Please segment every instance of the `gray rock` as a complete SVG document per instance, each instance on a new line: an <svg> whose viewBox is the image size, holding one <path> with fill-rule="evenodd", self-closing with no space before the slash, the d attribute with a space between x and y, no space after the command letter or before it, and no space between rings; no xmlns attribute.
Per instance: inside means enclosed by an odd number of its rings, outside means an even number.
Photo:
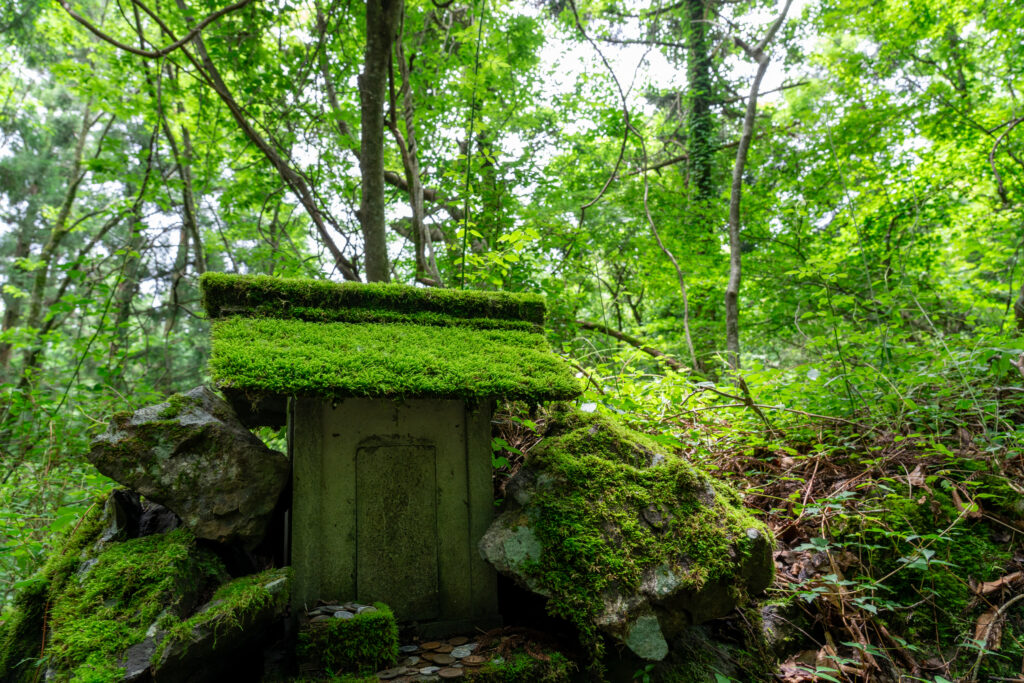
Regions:
<svg viewBox="0 0 1024 683"><path fill-rule="evenodd" d="M175 513L198 537L215 541L237 543L251 549L263 539L268 520L287 481L290 463L283 454L269 449L239 422L231 406L206 387L198 387L185 394L173 397L169 402L141 409L132 414L115 416L107 431L93 442L88 458L104 474ZM166 525L167 520L156 520L155 526Z"/></svg>
<svg viewBox="0 0 1024 683"><path fill-rule="evenodd" d="M647 614L639 617L628 627L624 640L625 644L637 655L645 660L660 661L668 654L668 646L662 631L657 617L652 614Z"/></svg>
<svg viewBox="0 0 1024 683"><path fill-rule="evenodd" d="M761 593L773 577L772 543L762 530L745 521L740 497L669 452L659 452L659 445L601 415L566 412L552 415L548 432L519 471L506 485L505 509L493 522L477 546L482 556L498 571L535 593L549 598L566 589L556 579L549 583L545 562L571 566L577 556L565 550L573 539L559 539L549 548L539 530L554 526L542 516L552 510L562 528L581 528L581 544L601 550L579 554L581 565L571 567L581 578L615 564L610 561L595 571L590 563L595 555L612 558L621 553L636 552L636 557L622 556L620 563L642 569L639 583L630 575L597 589L602 608L593 618L593 625L622 642L639 657L655 662L666 658L674 638L693 625L724 616L736 607L740 596ZM596 468L592 487L579 465L589 461ZM584 491L586 497L568 509L559 503ZM638 472L658 467L657 476L641 477ZM660 482L647 491L640 489L644 481ZM628 487L633 492L626 496L615 495Z"/></svg>
<svg viewBox="0 0 1024 683"><path fill-rule="evenodd" d="M191 618L195 624L189 633L165 640L159 659L150 667L155 681L191 683L217 682L231 679L232 667L244 660L250 662L252 654L259 651L275 621L283 618L287 608L289 592L288 569L271 570L260 587L266 592L264 599L234 603L216 600L201 606ZM243 577L234 581L251 582L253 577ZM238 673L238 680L246 680L248 676ZM204 614L210 615L205 619L196 617Z"/></svg>

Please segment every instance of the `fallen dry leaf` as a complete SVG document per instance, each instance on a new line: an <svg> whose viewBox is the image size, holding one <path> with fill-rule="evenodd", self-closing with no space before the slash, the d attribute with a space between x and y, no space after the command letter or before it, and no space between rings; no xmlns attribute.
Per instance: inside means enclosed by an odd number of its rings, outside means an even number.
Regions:
<svg viewBox="0 0 1024 683"><path fill-rule="evenodd" d="M980 595L988 595L1008 587L1024 578L1024 572L1017 571L1006 575L993 581L985 582L975 588L975 592Z"/></svg>

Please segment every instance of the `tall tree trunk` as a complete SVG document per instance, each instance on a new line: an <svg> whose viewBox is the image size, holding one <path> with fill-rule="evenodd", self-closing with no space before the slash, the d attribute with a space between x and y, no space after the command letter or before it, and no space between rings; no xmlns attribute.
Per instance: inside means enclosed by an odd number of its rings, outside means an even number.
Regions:
<svg viewBox="0 0 1024 683"><path fill-rule="evenodd" d="M399 0L366 0L366 42L363 71L358 78L361 117L360 168L362 180L359 219L364 240L365 268L367 280L373 282L386 282L390 281L386 240L384 181L384 104L386 99L391 50L403 2Z"/></svg>
<svg viewBox="0 0 1024 683"><path fill-rule="evenodd" d="M690 212L693 217L698 239L705 242L714 229L711 213L714 197L714 188L712 175L714 146L713 135L713 120L711 114L712 69L711 46L709 42L707 12L705 0L686 0L687 18L689 25L686 43L687 49L687 72L689 107L687 126L688 185L690 200Z"/></svg>
<svg viewBox="0 0 1024 683"><path fill-rule="evenodd" d="M756 46L751 47L738 37L733 40L759 65L748 98L741 136L737 150L732 177L729 212L729 230L730 262L729 277L725 295L726 319L726 347L728 363L731 369L736 370L740 368L739 319L738 299L742 272L741 263L740 214L742 194L743 174L753 135L760 86L771 58L764 51L784 21L793 0L786 0L785 6L764 37Z"/></svg>
<svg viewBox="0 0 1024 683"><path fill-rule="evenodd" d="M34 197L30 197L27 203L25 216L20 223L17 239L12 257L15 264L5 283L23 292L31 276L19 263L30 254L30 232L33 222L38 210L37 202ZM14 293L3 292L4 312L1 329L5 332L15 327L20 323L22 316L22 296ZM13 346L8 342L1 342L0 347L0 381L5 381L9 369Z"/></svg>

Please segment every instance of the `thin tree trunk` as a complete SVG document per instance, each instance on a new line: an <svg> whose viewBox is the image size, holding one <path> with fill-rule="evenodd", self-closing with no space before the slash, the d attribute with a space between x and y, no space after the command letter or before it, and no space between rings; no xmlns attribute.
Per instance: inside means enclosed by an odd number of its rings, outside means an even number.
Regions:
<svg viewBox="0 0 1024 683"><path fill-rule="evenodd" d="M366 42L363 71L358 78L361 118L360 145L361 198L358 215L364 240L365 273L369 282L388 282L390 278L386 239L384 181L384 105L386 96L392 44L395 38L398 18L403 4L401 0L366 0Z"/></svg>
<svg viewBox="0 0 1024 683"><path fill-rule="evenodd" d="M415 251L416 279L425 284L442 288L443 283L434 254L431 234L425 222L424 193L420 172L409 64L406 58L402 36L395 41L395 57L398 64L401 83L399 90L403 120L405 125L405 134L403 135L397 124L397 102L392 101L392 115L388 124L399 148L402 159L409 191L412 216L411 231Z"/></svg>
<svg viewBox="0 0 1024 683"><path fill-rule="evenodd" d="M737 151L732 177L728 224L730 252L730 262L729 277L725 295L726 319L726 347L728 363L731 369L736 370L740 368L739 317L738 299L742 273L740 228L743 175L750 146L753 136L760 85L771 59L764 51L784 21L793 0L787 0L785 6L760 43L753 47L748 46L741 38L735 37L735 41L758 65L747 103L742 132Z"/></svg>
<svg viewBox="0 0 1024 683"><path fill-rule="evenodd" d="M201 35L197 33L192 40L198 59L193 58L186 50L186 55L225 105L243 133L263 154L279 174L287 187L294 193L312 221L320 238L332 257L339 272L348 280L356 281L360 279L354 263L346 258L328 231L323 215L304 177L296 171L264 137L257 132L226 84L205 48ZM177 5L188 25L194 22L183 0L177 0Z"/></svg>

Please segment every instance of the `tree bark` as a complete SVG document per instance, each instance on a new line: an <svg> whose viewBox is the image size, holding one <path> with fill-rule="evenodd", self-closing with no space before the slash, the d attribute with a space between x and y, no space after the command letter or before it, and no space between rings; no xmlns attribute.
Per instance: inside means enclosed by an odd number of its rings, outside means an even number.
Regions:
<svg viewBox="0 0 1024 683"><path fill-rule="evenodd" d="M663 361L674 370L678 372L683 372L688 369L681 363L657 349L648 346L638 339L606 325L587 321L577 320L576 323L584 329L597 331L624 342L650 355Z"/></svg>
<svg viewBox="0 0 1024 683"><path fill-rule="evenodd" d="M783 23L793 0L787 0L785 6L764 37L756 46L751 47L738 37L733 40L759 65L751 88L733 171L730 198L728 231L729 229L730 262L729 277L725 295L726 321L726 343L727 359L731 369L736 370L740 368L739 319L738 299L742 273L740 232L743 174L753 134L760 86L771 58L764 51Z"/></svg>
<svg viewBox="0 0 1024 683"><path fill-rule="evenodd" d="M384 181L384 106L387 90L387 81L390 70L390 57L398 20L403 4L402 0L366 0L366 42L363 71L358 78L361 119L360 144L361 199L358 215L364 240L365 273L369 282L388 282L390 278L386 239Z"/></svg>
<svg viewBox="0 0 1024 683"><path fill-rule="evenodd" d="M686 0L687 19L689 24L687 39L687 69L688 95L690 102L687 125L688 132L686 154L688 173L691 211L696 217L699 238L703 240L714 228L709 214L714 193L712 173L713 169L713 122L710 109L712 81L712 50L709 44L705 0Z"/></svg>

